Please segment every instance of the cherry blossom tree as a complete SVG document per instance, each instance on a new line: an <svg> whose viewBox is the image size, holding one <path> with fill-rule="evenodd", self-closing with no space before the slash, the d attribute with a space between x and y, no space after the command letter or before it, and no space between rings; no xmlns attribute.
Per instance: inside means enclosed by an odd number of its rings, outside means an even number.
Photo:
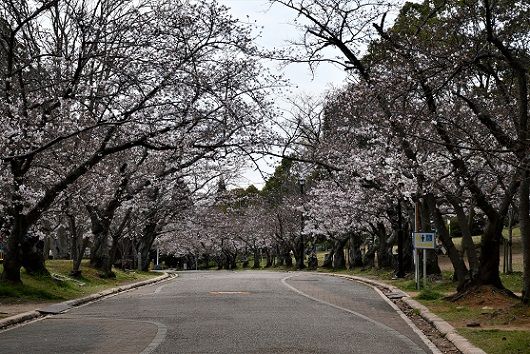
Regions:
<svg viewBox="0 0 530 354"><path fill-rule="evenodd" d="M296 11L303 20L305 35L300 43L307 51L305 61L315 64L323 60L331 61L355 72L356 85L374 104L371 119L391 144L398 147L400 159L407 170L403 175L415 182L414 200L418 203L421 197L433 220L423 217L421 224L425 227L435 224L461 282L459 289L464 289L466 284L489 284L502 288L498 270L499 241L504 218L521 180L519 170L513 168L521 165L521 160L515 160L510 153L517 154L513 144L507 148L508 155L502 155L510 141L504 129L515 129L508 121L495 121L492 114L487 115L478 104L477 97L488 97L487 103L497 114L504 109L508 117L511 105L485 95L484 89L493 88L503 93L505 98L515 93L523 93L523 99L515 99L520 115L512 121L524 122L527 114L525 85L527 73L518 76L518 90L509 92L502 79L512 77L499 74L501 66L506 74L506 65L495 66L505 60L514 73L520 72L520 59L511 54L506 44L518 46L522 30L516 26L502 33L513 37L502 43L497 36L494 26L496 15L502 24L502 18L518 17L525 11L507 14L507 7L493 6L488 2L469 4L445 3L437 7L428 3L404 5L394 26L385 29L385 14L390 8L367 2L336 2L274 1ZM447 234L442 215L446 196L460 209L451 190L455 184L466 188L472 203L461 202L470 209L477 206L489 219L481 244L481 257L477 275L468 274L466 267ZM325 55L324 48L335 47L346 61ZM491 53L492 47L484 47L480 41L487 39L505 59L499 61L497 53ZM360 56L364 38L369 40L368 54Z"/></svg>
<svg viewBox="0 0 530 354"><path fill-rule="evenodd" d="M9 63L2 71L3 84L1 107L6 127L1 138L3 191L2 228L7 247L3 280L20 282L19 270L22 264L30 272L46 272L44 264L24 262L30 258L18 246L28 241L27 233L68 187L75 183L90 170L114 154L140 147L150 150L172 152L175 163L164 173L171 175L203 158L222 159L247 144L258 142L269 103L266 98L268 89L275 85L268 82L255 57L256 52L249 29L228 16L225 8L212 4L194 4L183 0L136 2L113 0L94 3L73 0L39 2L23 1L20 7L12 3L1 4L2 30L2 56ZM31 251L35 247L29 243L24 249Z"/></svg>

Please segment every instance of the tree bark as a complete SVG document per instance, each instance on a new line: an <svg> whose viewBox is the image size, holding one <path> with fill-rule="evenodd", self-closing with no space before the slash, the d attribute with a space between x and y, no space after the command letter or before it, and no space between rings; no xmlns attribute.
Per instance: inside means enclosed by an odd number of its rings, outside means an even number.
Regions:
<svg viewBox="0 0 530 354"><path fill-rule="evenodd" d="M149 259L151 249L156 238L158 225L156 221L152 220L146 224L144 228L137 248L138 252L140 252L142 256L142 263L141 267L142 271L148 271L149 269L150 257Z"/></svg>
<svg viewBox="0 0 530 354"><path fill-rule="evenodd" d="M256 248L253 253L253 264L252 268L255 269L259 269L260 267L260 255L258 250Z"/></svg>
<svg viewBox="0 0 530 354"><path fill-rule="evenodd" d="M446 249L458 279L457 291L462 291L469 282L469 273L461 255L455 246L447 231L446 226L441 213L437 206L436 200L433 194L426 194L426 201L438 231L438 234L443 245Z"/></svg>
<svg viewBox="0 0 530 354"><path fill-rule="evenodd" d="M519 194L519 223L521 232L523 259L523 277L522 298L522 302L526 304L530 303L530 209L529 194L530 190L529 185L529 171L525 169L522 173L522 179Z"/></svg>
<svg viewBox="0 0 530 354"><path fill-rule="evenodd" d="M387 243L388 236L386 230L386 229L382 223L378 223L376 226L376 231L377 237L379 241L377 253L377 257L378 267L380 269L388 268L392 267L392 260L390 247Z"/></svg>
<svg viewBox="0 0 530 354"><path fill-rule="evenodd" d="M423 232L431 232L433 228L432 227L430 215L431 215L429 207L425 201L420 202L420 214L421 224L420 229ZM434 275L441 275L441 270L438 263L438 254L433 250L427 250L427 274Z"/></svg>
<svg viewBox="0 0 530 354"><path fill-rule="evenodd" d="M462 234L462 247L466 254L468 259L470 275L471 275L471 279L475 278L478 272L479 264L475 245L472 238L471 231L474 213L471 205L470 209L469 216L466 217L464 210L456 198L450 196L448 199L452 205L455 211L457 218Z"/></svg>
<svg viewBox="0 0 530 354"><path fill-rule="evenodd" d="M502 236L502 232L503 226L502 219L496 218L492 218L488 220L485 232L482 238L481 243L479 274L476 281L477 285L491 285L501 289L505 289L500 278L499 268L500 260L500 240Z"/></svg>
<svg viewBox="0 0 530 354"><path fill-rule="evenodd" d="M296 264L296 269L301 270L305 268L306 267L304 263L305 253L305 244L303 235L300 235L296 240L295 244L295 248L294 252Z"/></svg>
<svg viewBox="0 0 530 354"><path fill-rule="evenodd" d="M349 262L348 266L351 271L356 267L362 267L363 263L361 249L361 240L359 234L351 234L349 241Z"/></svg>
<svg viewBox="0 0 530 354"><path fill-rule="evenodd" d="M333 266L334 249L331 249L329 253L325 255L324 261L322 267L331 269Z"/></svg>
<svg viewBox="0 0 530 354"><path fill-rule="evenodd" d="M341 239L338 239L335 241L333 255L334 255L333 260L333 269L346 269L346 261L345 259L344 248L349 238L345 237Z"/></svg>
<svg viewBox="0 0 530 354"><path fill-rule="evenodd" d="M266 258L266 263L265 268L270 268L272 265L272 258L270 250L271 249L265 248L264 251Z"/></svg>

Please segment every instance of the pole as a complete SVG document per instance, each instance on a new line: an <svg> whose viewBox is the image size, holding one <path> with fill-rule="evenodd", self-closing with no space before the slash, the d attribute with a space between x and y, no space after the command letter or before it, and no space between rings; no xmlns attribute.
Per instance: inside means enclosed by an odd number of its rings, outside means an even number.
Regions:
<svg viewBox="0 0 530 354"><path fill-rule="evenodd" d="M423 251L423 284L425 290L427 286L427 249L424 248Z"/></svg>
<svg viewBox="0 0 530 354"><path fill-rule="evenodd" d="M157 245L156 256L156 269L159 269L159 248Z"/></svg>
<svg viewBox="0 0 530 354"><path fill-rule="evenodd" d="M403 278L405 275L403 264L403 233L402 216L401 203L399 197L398 199L398 240L397 244L398 250L398 270L396 276L398 278Z"/></svg>
<svg viewBox="0 0 530 354"><path fill-rule="evenodd" d="M419 253L418 249L414 246L414 252L415 272L415 276L416 286L417 290L420 290L420 276ZM419 201L415 201L415 232L417 233L419 232L420 224L419 205Z"/></svg>

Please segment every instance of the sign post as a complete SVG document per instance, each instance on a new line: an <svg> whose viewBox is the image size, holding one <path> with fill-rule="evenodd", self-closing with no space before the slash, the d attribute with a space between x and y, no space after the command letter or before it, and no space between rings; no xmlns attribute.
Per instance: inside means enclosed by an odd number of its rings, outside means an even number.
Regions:
<svg viewBox="0 0 530 354"><path fill-rule="evenodd" d="M435 233L414 232L413 235L414 239L415 257L419 258L419 249L423 249L423 270L424 280L423 282L425 288L427 284L427 249L435 249L436 245L436 238ZM419 260L417 258L416 267L416 277L417 289L419 290L420 285L419 282Z"/></svg>

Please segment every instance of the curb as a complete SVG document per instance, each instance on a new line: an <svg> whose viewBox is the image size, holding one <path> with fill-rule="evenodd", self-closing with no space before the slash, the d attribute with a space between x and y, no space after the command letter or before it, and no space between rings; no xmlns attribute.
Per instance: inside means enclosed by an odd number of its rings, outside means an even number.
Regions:
<svg viewBox="0 0 530 354"><path fill-rule="evenodd" d="M447 322L431 312L423 305L417 301L411 298L408 296L401 299L410 307L419 311L420 316L433 326L448 340L459 350L464 354L487 354L486 352L470 343L467 339L457 333L454 327ZM381 282L357 276L329 273L317 273L354 280L374 286L378 287L382 287L393 292L404 292L398 288L388 284Z"/></svg>
<svg viewBox="0 0 530 354"><path fill-rule="evenodd" d="M0 330L28 321L32 320L41 316L41 315L38 311L34 310L35 311L31 311L19 314L5 318L1 320L0 321Z"/></svg>
<svg viewBox="0 0 530 354"><path fill-rule="evenodd" d="M164 273L164 274L155 278L142 281L130 284L109 289L80 298L74 299L51 305L49 306L58 306L64 310L56 313L43 311L39 309L11 316L0 320L0 331L22 323L42 317L48 314L57 314L71 308L97 300L101 299L105 297L123 292L143 286L153 284L167 279L173 277L168 273Z"/></svg>

